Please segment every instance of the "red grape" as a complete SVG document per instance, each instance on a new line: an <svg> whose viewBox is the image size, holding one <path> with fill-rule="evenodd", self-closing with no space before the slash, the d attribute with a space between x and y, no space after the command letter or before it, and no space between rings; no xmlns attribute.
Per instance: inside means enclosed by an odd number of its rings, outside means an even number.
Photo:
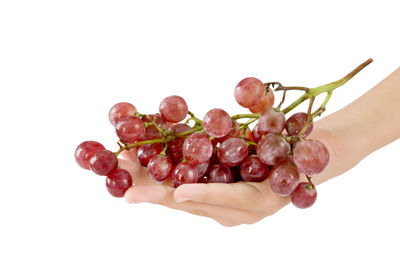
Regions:
<svg viewBox="0 0 400 265"><path fill-rule="evenodd" d="M270 181L270 186L273 191L278 194L282 196L286 196L293 192L299 184L299 173L296 168L292 166L288 163L285 163L274 166L269 175Z"/></svg>
<svg viewBox="0 0 400 265"><path fill-rule="evenodd" d="M281 135L271 133L266 135L258 142L257 149L257 155L263 163L272 166L278 163L287 157L290 151L290 145L286 141Z"/></svg>
<svg viewBox="0 0 400 265"><path fill-rule="evenodd" d="M220 138L225 136L228 135L231 130L232 126L232 122L231 118L227 112L221 109L216 108L211 110L207 112L203 119L203 124L205 132L209 135L213 137Z"/></svg>
<svg viewBox="0 0 400 265"><path fill-rule="evenodd" d="M267 109L272 107L274 103L274 96L273 92L271 88L269 88L268 91L268 93L263 96L260 102L255 105L250 107L249 110L253 113L261 113Z"/></svg>
<svg viewBox="0 0 400 265"><path fill-rule="evenodd" d="M171 174L173 169L173 164L171 160L168 157L160 155L157 155L150 159L150 160L148 164L148 170L150 178L154 181L158 183L164 182Z"/></svg>
<svg viewBox="0 0 400 265"><path fill-rule="evenodd" d="M218 148L218 152L217 152L220 162L230 167L239 165L247 157L248 153L248 149L243 139L237 138L230 138L221 143L221 144Z"/></svg>
<svg viewBox="0 0 400 265"><path fill-rule="evenodd" d="M207 172L209 168L209 161L206 161L206 162L199 164L198 163L196 167L198 172L198 177L200 177L204 176Z"/></svg>
<svg viewBox="0 0 400 265"><path fill-rule="evenodd" d="M281 133L285 127L285 117L283 113L275 111L273 108L268 108L270 109L265 110L261 115L258 122L258 128L263 134L268 133Z"/></svg>
<svg viewBox="0 0 400 265"><path fill-rule="evenodd" d="M289 136L296 135L298 135L302 129L303 129L306 124L307 118L307 114L303 112L302 112L292 115L286 122L286 130ZM304 138L310 134L313 128L313 124L311 123L303 134L302 137Z"/></svg>
<svg viewBox="0 0 400 265"><path fill-rule="evenodd" d="M261 139L264 134L260 131L258 122L253 128L252 133L252 135L253 141L257 143Z"/></svg>
<svg viewBox="0 0 400 265"><path fill-rule="evenodd" d="M143 136L145 132L145 128L142 120L137 117L133 116L126 116L128 117L121 118L118 122L116 128L116 132L121 141L125 143L132 143L138 140Z"/></svg>
<svg viewBox="0 0 400 265"><path fill-rule="evenodd" d="M132 180L131 176L127 170L123 169L115 169L108 174L106 178L106 185L107 189L112 196L117 197L123 197L127 189L132 186Z"/></svg>
<svg viewBox="0 0 400 265"><path fill-rule="evenodd" d="M164 99L160 104L159 109L160 113L164 120L175 123L181 121L187 116L188 112L188 107L186 102L182 97L174 95L175 96L170 96Z"/></svg>
<svg viewBox="0 0 400 265"><path fill-rule="evenodd" d="M226 140L226 139L235 137L239 137L241 132L240 129L239 123L235 120L232 120L232 126L229 133L225 136L220 138L216 138L214 139L217 143L221 143Z"/></svg>
<svg viewBox="0 0 400 265"><path fill-rule="evenodd" d="M143 136L142 135L142 140L149 140L162 138L163 134L153 125L149 125L145 128L145 132ZM150 114L152 115L148 115L148 117L143 117L141 118L143 122L151 123L154 120L158 127L163 130L166 130L168 127L164 120L162 118L160 114Z"/></svg>
<svg viewBox="0 0 400 265"><path fill-rule="evenodd" d="M90 159L90 169L95 173L99 175L105 176L111 172L113 170L117 168L118 164L118 160L113 152L112 152L108 150L102 150L98 152Z"/></svg>
<svg viewBox="0 0 400 265"><path fill-rule="evenodd" d="M317 174L321 172L325 169L328 164L329 160L329 152L324 144L317 140L305 140L296 144L293 153L293 159L296 166L301 173L309 175L313 175Z"/></svg>
<svg viewBox="0 0 400 265"><path fill-rule="evenodd" d="M242 106L246 108L252 107L260 102L262 98L265 93L265 87L263 83L258 79L256 78L250 77L242 80L238 83L235 89L234 94L236 101Z"/></svg>
<svg viewBox="0 0 400 265"><path fill-rule="evenodd" d="M109 113L109 119L113 126L115 127L120 119L124 117L131 116L135 116L135 113L137 113L137 111L134 105L131 104L126 102L116 103L110 110Z"/></svg>
<svg viewBox="0 0 400 265"><path fill-rule="evenodd" d="M244 182L261 182L268 178L269 167L265 164L256 156L252 155L252 156L247 157L240 167L240 175Z"/></svg>
<svg viewBox="0 0 400 265"><path fill-rule="evenodd" d="M182 147L185 140L185 138L181 137L182 138L177 138L173 140L168 143L168 148L174 153L181 153L182 151ZM192 129L191 127L183 123L173 124L170 130L171 133L176 134L182 133L184 132Z"/></svg>
<svg viewBox="0 0 400 265"><path fill-rule="evenodd" d="M160 154L161 153L163 148L162 148L161 144L155 143L151 144L147 144L142 146L138 148L137 153L137 161L141 166L146 167L147 167L148 164L151 158L152 158L156 155Z"/></svg>
<svg viewBox="0 0 400 265"><path fill-rule="evenodd" d="M301 182L297 187L291 194L291 200L294 205L299 208L307 208L313 205L316 200L317 196L317 192L314 186L313 188L312 185L307 182Z"/></svg>
<svg viewBox="0 0 400 265"><path fill-rule="evenodd" d="M212 154L213 150L213 146L208 136L202 133L195 133L186 138L182 147L182 153L186 159L188 161L194 163L201 163L205 162L209 160Z"/></svg>
<svg viewBox="0 0 400 265"><path fill-rule="evenodd" d="M104 146L99 143L95 141L85 141L80 144L76 149L75 154L75 159L79 166L85 169L89 170L90 168L89 164L90 160L93 156L95 154L100 151L105 150Z"/></svg>
<svg viewBox="0 0 400 265"><path fill-rule="evenodd" d="M234 181L234 177L229 167L223 165L217 164L219 165L213 165L210 170L208 174L208 183L233 183Z"/></svg>
<svg viewBox="0 0 400 265"><path fill-rule="evenodd" d="M198 182L197 181L198 175L198 171L196 167L196 166L186 163L180 162L182 163L177 164L174 169L172 175L172 181L175 188L183 184L194 183Z"/></svg>

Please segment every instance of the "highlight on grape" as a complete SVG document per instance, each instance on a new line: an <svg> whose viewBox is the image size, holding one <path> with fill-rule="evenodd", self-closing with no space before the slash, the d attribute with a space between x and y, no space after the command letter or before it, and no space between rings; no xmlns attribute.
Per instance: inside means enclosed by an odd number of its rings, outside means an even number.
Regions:
<svg viewBox="0 0 400 265"><path fill-rule="evenodd" d="M130 173L124 169L119 168L117 158L121 152L137 147L137 163L143 167L147 167L149 178L157 183L163 183L169 180L174 187L191 183L230 183L242 181L249 182L263 182L268 179L271 190L281 196L290 196L293 204L299 208L307 208L314 204L318 195L316 189L311 176L321 173L327 166L329 161L329 152L323 142L307 138L313 130L313 120L324 112L334 90L348 81L370 63L373 59L369 59L344 77L334 82L313 88L294 86L284 86L278 82L265 83L254 77L245 78L239 82L234 90L234 96L238 104L249 109L250 113L230 116L225 110L218 108L209 110L201 120L189 111L186 101L181 96L173 95L162 100L159 106L159 113L147 114L139 113L134 105L124 102L115 104L109 112L109 119L116 131L119 149L115 152L108 150L101 144L95 141L84 141L76 148L75 159L79 166L102 176L106 176L106 188L112 196L123 197L126 190L133 185ZM304 92L299 98L284 108L286 93L295 90ZM308 99L308 112L296 112L288 118L284 116ZM314 99L324 92L326 96L322 104L313 110ZM282 91L282 98L278 105L274 108L275 92ZM300 174L305 174L307 182L300 182Z"/></svg>

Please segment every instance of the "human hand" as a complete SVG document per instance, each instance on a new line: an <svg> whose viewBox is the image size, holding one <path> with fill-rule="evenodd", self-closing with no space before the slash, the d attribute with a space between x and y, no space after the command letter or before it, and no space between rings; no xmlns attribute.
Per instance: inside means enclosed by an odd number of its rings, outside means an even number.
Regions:
<svg viewBox="0 0 400 265"><path fill-rule="evenodd" d="M151 181L148 175L147 169L137 164L136 159L136 150L133 149L122 154L126 160L120 160L120 166L130 172L135 185L127 190L125 194L126 200L130 203L148 202L163 205L170 208L185 211L197 215L208 217L213 219L224 226L233 226L243 224L252 224L278 211L290 202L290 197L282 197L271 190L268 179L262 182L240 182L229 184L222 183L194 184L184 184L175 189L170 183L157 184ZM329 134L315 126L314 132L310 135L310 139L318 139L326 143L331 153ZM316 184L321 183L327 177L324 171L325 176L312 179ZM329 173L329 165L326 171ZM306 179L304 175L300 178ZM333 156L331 155L331 165Z"/></svg>

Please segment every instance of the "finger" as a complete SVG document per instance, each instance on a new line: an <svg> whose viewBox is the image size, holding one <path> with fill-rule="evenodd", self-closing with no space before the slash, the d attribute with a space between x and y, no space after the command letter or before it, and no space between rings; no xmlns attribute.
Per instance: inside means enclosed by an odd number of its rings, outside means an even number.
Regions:
<svg viewBox="0 0 400 265"><path fill-rule="evenodd" d="M130 203L148 202L151 203L160 204L170 208L185 211L197 215L218 219L222 222L235 224L248 223L253 223L261 218L247 211L246 211L223 207L190 201L179 203L175 202L173 195L175 189L165 185L155 184L153 185L136 185L128 189L125 194L126 200Z"/></svg>
<svg viewBox="0 0 400 265"><path fill-rule="evenodd" d="M133 149L125 150L122 152L121 151L121 156L126 160L130 161L134 163L137 163L137 148L131 148Z"/></svg>
<svg viewBox="0 0 400 265"><path fill-rule="evenodd" d="M141 167L139 164L131 162L132 161L122 159L118 159L118 163L119 167L124 169L128 171L130 174L132 178L133 183L136 184L146 185L147 184L153 184L151 180L149 179L148 174L147 168Z"/></svg>
<svg viewBox="0 0 400 265"><path fill-rule="evenodd" d="M197 202L210 204L244 210L255 211L268 212L269 210L273 211L282 207L288 202L288 198L279 196L270 190L269 182L253 183L240 182L229 184L220 183L198 184L185 184L178 187L174 193L174 199L179 202L190 200Z"/></svg>

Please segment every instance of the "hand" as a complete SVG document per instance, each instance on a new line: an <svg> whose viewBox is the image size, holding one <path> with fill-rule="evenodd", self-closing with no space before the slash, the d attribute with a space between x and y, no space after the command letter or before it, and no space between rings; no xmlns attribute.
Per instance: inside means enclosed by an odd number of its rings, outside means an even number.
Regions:
<svg viewBox="0 0 400 265"><path fill-rule="evenodd" d="M233 226L241 224L251 224L257 222L265 217L273 214L290 202L290 197L281 197L272 191L269 184L269 179L259 183L247 182L241 182L229 184L218 183L200 184L184 184L175 189L170 183L158 184L152 182L148 176L147 170L136 163L136 150L132 149L123 153L122 154L126 160L120 160L120 166L130 172L133 178L135 185L126 191L125 196L126 200L130 203L149 202L163 205L173 209L182 210L193 214L212 218L223 226ZM320 138L327 138L327 134L315 127L314 131L310 138L315 139L319 139L325 143L329 149L329 141ZM316 185L325 178L313 179ZM332 163L332 154L331 156L331 165Z"/></svg>

